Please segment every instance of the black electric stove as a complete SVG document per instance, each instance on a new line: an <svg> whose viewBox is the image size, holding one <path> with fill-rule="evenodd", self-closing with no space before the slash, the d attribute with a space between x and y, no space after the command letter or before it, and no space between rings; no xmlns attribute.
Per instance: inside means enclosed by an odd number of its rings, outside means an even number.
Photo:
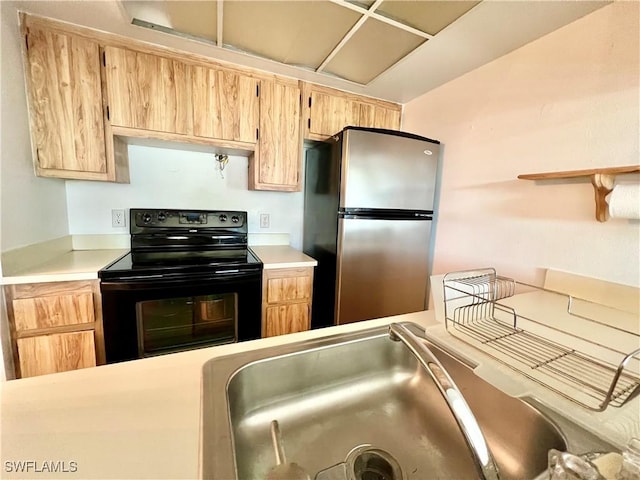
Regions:
<svg viewBox="0 0 640 480"><path fill-rule="evenodd" d="M241 270L254 270L262 268L262 264L248 246L247 212L237 211L197 211L142 209L130 209L131 251L99 272L99 277L104 281L119 280L123 281L147 278L175 278L183 275L187 276L216 273L222 267L230 267Z"/></svg>
<svg viewBox="0 0 640 480"><path fill-rule="evenodd" d="M195 348L258 338L261 334L261 312L262 264L248 246L247 213L242 211L220 211L153 209L130 209L131 251L100 271L106 356L108 363Z"/></svg>

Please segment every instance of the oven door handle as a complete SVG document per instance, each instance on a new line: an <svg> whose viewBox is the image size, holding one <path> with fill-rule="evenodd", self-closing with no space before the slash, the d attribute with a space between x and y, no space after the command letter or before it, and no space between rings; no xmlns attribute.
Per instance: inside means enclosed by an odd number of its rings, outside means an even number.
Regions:
<svg viewBox="0 0 640 480"><path fill-rule="evenodd" d="M212 285L230 282L241 282L261 279L262 273L259 269L255 270L249 270L227 269L225 270L219 270L205 274L184 275L183 273L179 276L172 276L171 274L159 275L138 276L125 278L104 280L101 281L101 290L105 291L128 290L151 290L172 287L176 287L187 288L193 286L201 286L205 283Z"/></svg>

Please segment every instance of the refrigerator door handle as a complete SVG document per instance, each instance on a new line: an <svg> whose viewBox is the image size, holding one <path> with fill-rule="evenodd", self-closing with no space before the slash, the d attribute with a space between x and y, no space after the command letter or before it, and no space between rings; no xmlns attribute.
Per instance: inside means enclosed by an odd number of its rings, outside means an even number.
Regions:
<svg viewBox="0 0 640 480"><path fill-rule="evenodd" d="M338 218L351 219L364 219L397 220L433 220L433 210L424 210L412 211L404 210L352 208L350 209L338 209Z"/></svg>

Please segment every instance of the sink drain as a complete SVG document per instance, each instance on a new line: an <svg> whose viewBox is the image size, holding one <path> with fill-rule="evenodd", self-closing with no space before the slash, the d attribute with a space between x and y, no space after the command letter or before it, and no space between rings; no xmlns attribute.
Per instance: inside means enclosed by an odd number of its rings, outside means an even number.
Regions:
<svg viewBox="0 0 640 480"><path fill-rule="evenodd" d="M319 471L315 477L315 480L404 480L401 469L395 458L385 451L374 447L369 444L364 444L353 449L348 455L345 461L326 469Z"/></svg>
<svg viewBox="0 0 640 480"><path fill-rule="evenodd" d="M352 450L347 457L346 462L347 471L350 480L402 480L403 476L398 462L387 452L373 447L369 445L363 445Z"/></svg>

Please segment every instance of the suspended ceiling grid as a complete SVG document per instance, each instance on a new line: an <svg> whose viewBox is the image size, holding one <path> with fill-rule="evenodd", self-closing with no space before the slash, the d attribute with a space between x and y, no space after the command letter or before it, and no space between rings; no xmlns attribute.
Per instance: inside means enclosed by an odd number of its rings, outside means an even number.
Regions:
<svg viewBox="0 0 640 480"><path fill-rule="evenodd" d="M362 85L366 85L461 17L480 2L474 1L377 0L373 1L321 0L276 1L266 0L142 1L124 0L123 4L134 24L214 44L222 48L247 53L288 65L302 68L343 79Z"/></svg>

